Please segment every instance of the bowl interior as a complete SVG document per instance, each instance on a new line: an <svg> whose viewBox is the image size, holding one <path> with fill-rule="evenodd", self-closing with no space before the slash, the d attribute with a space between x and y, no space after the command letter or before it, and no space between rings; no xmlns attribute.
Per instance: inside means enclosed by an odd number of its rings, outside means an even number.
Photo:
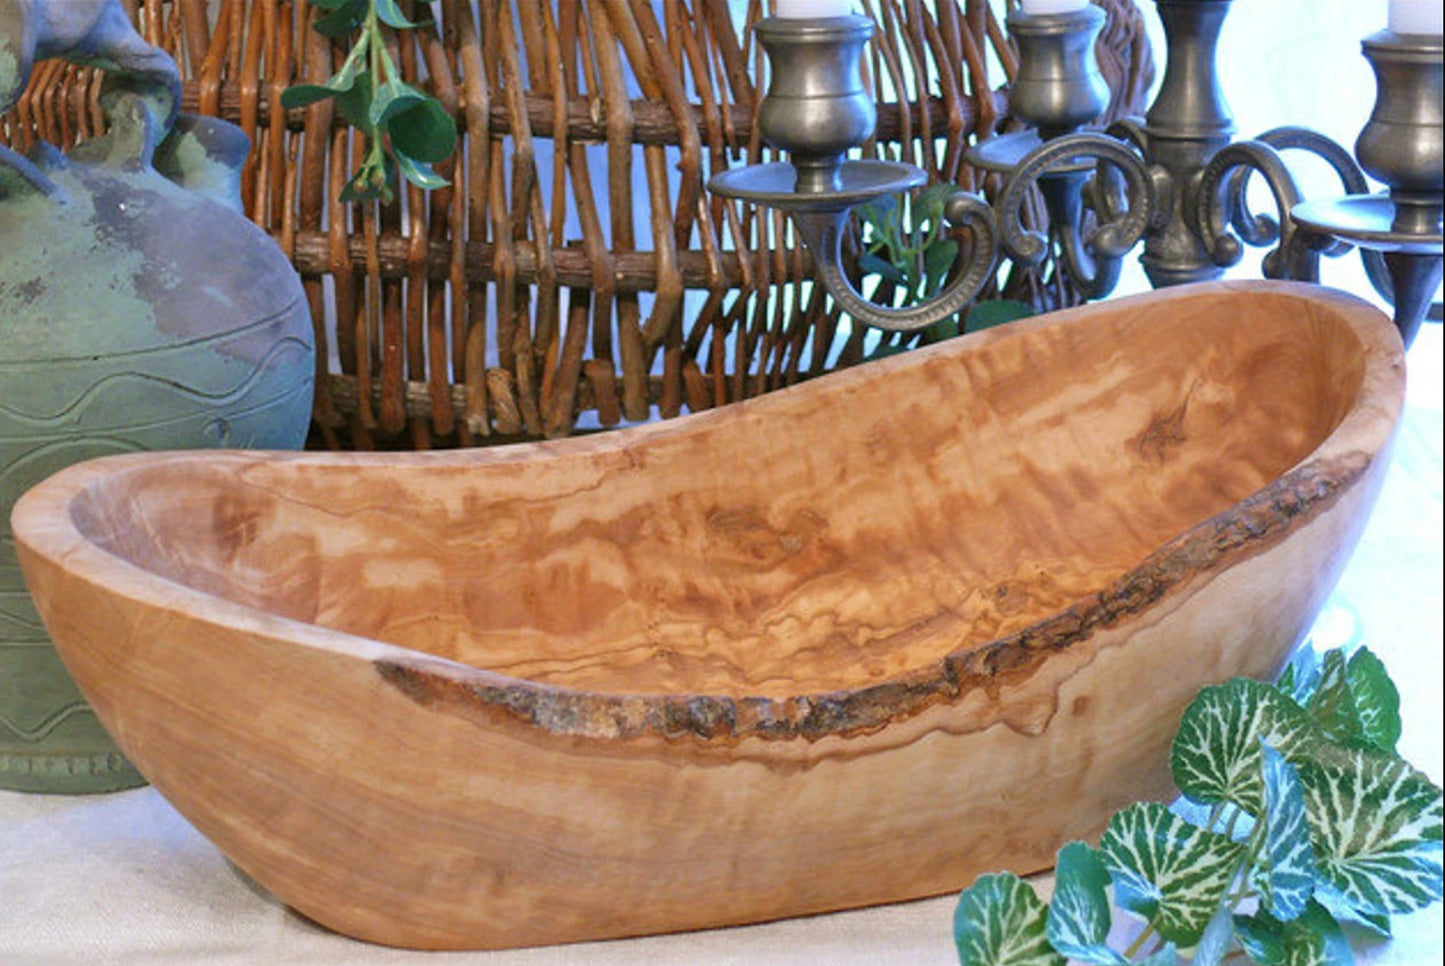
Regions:
<svg viewBox="0 0 1445 966"><path fill-rule="evenodd" d="M862 687L1023 628L1103 588L1171 539L1229 508L1307 457L1346 416L1362 387L1360 337L1338 316L1299 297L1255 291L1092 309L1062 321L1040 320L965 346L942 344L693 418L589 439L445 454L192 456L129 466L93 481L72 504L72 516L88 539L154 575L259 609L540 682L614 693L784 696Z"/></svg>

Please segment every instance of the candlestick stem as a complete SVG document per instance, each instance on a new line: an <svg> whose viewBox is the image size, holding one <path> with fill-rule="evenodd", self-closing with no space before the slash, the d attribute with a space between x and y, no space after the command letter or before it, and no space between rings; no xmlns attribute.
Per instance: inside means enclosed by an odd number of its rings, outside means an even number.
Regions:
<svg viewBox="0 0 1445 966"><path fill-rule="evenodd" d="M1200 238L1194 216L1197 204L1192 191L1213 156L1230 143L1236 127L1218 81L1217 54L1220 32L1231 7L1231 0L1158 0L1157 8L1165 31L1167 62L1160 90L1146 115L1145 133L1150 163L1161 171L1171 190L1162 193L1161 202L1169 206L1168 218L1146 236L1141 262L1154 287L1216 279L1223 273Z"/></svg>

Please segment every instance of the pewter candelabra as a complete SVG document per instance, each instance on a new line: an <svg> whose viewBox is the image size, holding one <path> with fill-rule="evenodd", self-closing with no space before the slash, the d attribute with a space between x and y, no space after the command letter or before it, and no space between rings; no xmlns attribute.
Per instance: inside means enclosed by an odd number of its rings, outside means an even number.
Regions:
<svg viewBox="0 0 1445 966"><path fill-rule="evenodd" d="M769 145L788 152L792 161L735 168L713 176L708 187L715 193L789 211L814 258L819 280L844 310L857 321L892 331L914 331L951 316L969 304L992 276L998 248L993 212L982 198L960 190L945 204L945 216L952 224L972 227L976 244L967 266L934 300L906 308L881 307L861 296L843 270L841 248L850 210L858 205L922 185L927 178L922 170L899 162L845 159L847 151L871 137L877 113L862 79L860 53L874 30L871 20L858 16L813 19L764 18L755 28L771 64L770 84L757 118L761 135Z"/></svg>
<svg viewBox="0 0 1445 966"><path fill-rule="evenodd" d="M1347 150L1320 134L1298 127L1281 127L1249 141L1234 142L1234 122L1220 90L1216 62L1219 34L1233 0L1155 0L1166 34L1166 70L1159 92L1144 119L1126 119L1102 131L1084 128L1107 104L1108 91L1091 54L1105 17L1097 7L1047 14L1010 13L1007 23L1021 54L1010 110L1033 128L985 142L968 153L971 163L1007 178L995 208L963 190L952 195L944 212L951 223L972 228L974 246L963 272L934 300L905 309L880 307L862 298L841 269L841 241L851 207L922 184L923 172L891 162L846 160L846 153L870 135L875 114L857 66L872 27L861 16L802 20L765 19L756 27L773 69L759 121L762 137L793 162L730 170L713 178L712 191L791 211L827 289L856 320L891 330L917 330L951 315L974 298L992 276L1000 252L1019 263L1036 264L1052 252L1077 289L1088 298L1106 297L1117 283L1123 257L1142 242L1141 262L1155 287L1213 279L1240 260L1245 244L1274 247L1262 261L1265 276L1318 282L1319 258L1362 247L1373 283L1384 293L1397 292L1397 324L1409 339L1439 279L1440 40L1385 33L1366 42L1366 52L1381 79L1377 111L1361 140L1361 163L1392 188L1388 199L1369 196L1365 174ZM1293 150L1312 152L1333 167L1348 198L1332 206L1305 206L1280 152ZM1048 236L1024 229L1020 214L1026 199L1037 188L1051 216ZM1268 184L1278 211L1274 217L1252 213L1247 202L1247 184L1257 174Z"/></svg>

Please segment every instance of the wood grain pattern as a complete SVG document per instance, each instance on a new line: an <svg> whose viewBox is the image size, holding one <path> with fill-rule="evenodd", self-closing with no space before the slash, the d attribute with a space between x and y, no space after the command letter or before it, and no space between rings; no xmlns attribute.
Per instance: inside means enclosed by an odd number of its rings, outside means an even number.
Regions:
<svg viewBox="0 0 1445 966"><path fill-rule="evenodd" d="M749 922L954 891L991 868L1042 869L1064 839L1092 835L1123 802L1169 794L1165 752L1181 709L1198 686L1238 674L1272 674L1305 632L1352 549L1382 480L1403 391L1403 355L1387 319L1361 302L1309 286L1213 284L1058 313L899 356L690 418L600 436L465 452L388 454L163 454L100 460L66 471L24 496L13 522L31 589L65 662L127 755L188 818L249 874L310 918L364 940L428 948L504 948Z"/></svg>

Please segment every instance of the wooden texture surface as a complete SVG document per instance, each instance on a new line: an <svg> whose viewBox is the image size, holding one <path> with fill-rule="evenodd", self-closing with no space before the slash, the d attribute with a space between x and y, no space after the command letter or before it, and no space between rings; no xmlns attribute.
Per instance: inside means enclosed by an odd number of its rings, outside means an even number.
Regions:
<svg viewBox="0 0 1445 966"><path fill-rule="evenodd" d="M1271 674L1303 633L1345 561L1377 492L1401 402L1404 360L1387 320L1364 303L1309 287L1260 283L1211 285L1058 313L900 356L688 419L584 439L432 454L162 454L101 460L68 470L23 497L13 522L33 594L63 657L123 750L176 806L247 873L307 916L360 939L431 948L529 945L755 921L951 891L993 868L1042 869L1062 840L1092 834L1122 802L1169 793L1165 750L1181 709L1198 686L1237 674Z"/></svg>

